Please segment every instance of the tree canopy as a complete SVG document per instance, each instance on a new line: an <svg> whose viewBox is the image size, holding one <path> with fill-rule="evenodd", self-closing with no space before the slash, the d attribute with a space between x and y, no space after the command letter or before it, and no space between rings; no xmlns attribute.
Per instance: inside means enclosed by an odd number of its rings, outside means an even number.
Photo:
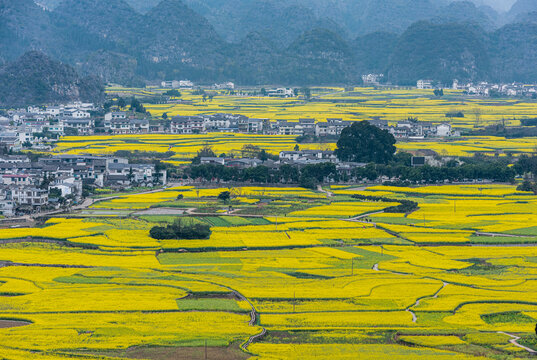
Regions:
<svg viewBox="0 0 537 360"><path fill-rule="evenodd" d="M338 158L343 161L347 161L367 163L371 162L384 164L392 160L396 151L395 143L396 143L394 136L387 131L372 125L366 121L362 121L353 124L343 130L337 145L335 153Z"/></svg>

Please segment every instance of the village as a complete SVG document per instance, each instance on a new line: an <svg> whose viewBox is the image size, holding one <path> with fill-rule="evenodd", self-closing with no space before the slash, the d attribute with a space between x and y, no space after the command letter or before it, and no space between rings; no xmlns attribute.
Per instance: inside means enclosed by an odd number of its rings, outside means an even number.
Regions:
<svg viewBox="0 0 537 360"><path fill-rule="evenodd" d="M7 111L5 116L0 116L0 147L12 151L19 151L23 149L50 150L53 143L63 136L112 135L139 134L202 134L215 132L271 135L287 135L299 137L337 138L344 128L353 123L336 118L329 118L322 121L310 118L297 119L296 121L250 118L243 115L222 113L218 114L191 116L175 116L170 119L153 119L149 116L131 111L111 111L103 114L103 109L87 103L73 103L70 104L20 109ZM399 139L422 139L430 137L451 137L461 135L448 123L434 124L411 118L407 121L391 124L386 120L371 120L372 124L388 131Z"/></svg>

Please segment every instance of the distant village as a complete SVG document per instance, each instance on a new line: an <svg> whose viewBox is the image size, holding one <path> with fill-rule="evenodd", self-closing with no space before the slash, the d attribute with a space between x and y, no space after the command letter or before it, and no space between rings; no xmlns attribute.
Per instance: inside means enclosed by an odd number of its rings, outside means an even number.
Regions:
<svg viewBox="0 0 537 360"><path fill-rule="evenodd" d="M225 113L195 116L177 116L167 119L153 120L146 115L141 118L139 113L123 111L112 111L99 116L95 114L103 111L88 103L74 103L56 106L34 107L7 111L6 116L0 116L0 148L18 152L24 148L31 148L37 150L50 150L50 145L63 136L83 136L99 134L119 135L132 134L201 134L215 132L273 135L287 135L299 137L338 138L343 129L353 123L337 118L329 118L322 121L311 118L298 119L294 121L251 118L238 114L229 114ZM422 139L430 137L446 137L459 136L458 132L453 130L449 123L435 124L409 120L390 125L387 120L370 120L372 124L389 131L398 139Z"/></svg>
<svg viewBox="0 0 537 360"><path fill-rule="evenodd" d="M491 83L487 82L467 83L463 83L455 79L449 88L453 90L461 90L469 96L488 97L524 97L537 99L537 84L513 83ZM419 79L416 84L416 88L422 90L447 89L444 83L430 79ZM362 80L365 86L391 86L382 84L383 74L366 74L362 76Z"/></svg>
<svg viewBox="0 0 537 360"><path fill-rule="evenodd" d="M168 179L166 170L154 164L132 163L126 158L115 156L100 157L77 155L60 155L36 158L18 154L22 150L50 151L56 141L65 136L105 134L114 135L141 134L201 134L217 132L230 133L296 136L299 141L331 142L337 140L343 130L353 123L339 118L282 120L253 118L238 114L223 113L194 116L178 116L154 119L146 113L139 113L132 111L107 111L90 103L75 102L45 106L35 106L7 111L0 115L0 216L9 217L40 213L78 204L88 195L88 190L99 188L122 189L133 187L166 186ZM332 151L316 150L299 150L299 143L294 151L282 151L278 157L262 160L245 156L241 158L211 157L202 157L199 164L212 164L238 168L249 168L261 165L276 169L283 165L304 166L328 162L335 164L338 172L350 174L353 169L367 165L339 162ZM372 125L390 132L396 139L405 140L457 137L461 134L448 123L432 123L410 118L406 121L392 122L380 119L368 120ZM485 83L461 85L456 81L452 87L484 96L492 96L494 91L511 96L527 96L535 93L536 87L524 85L493 85ZM296 97L296 91L289 88L267 89L263 95L270 97ZM195 85L190 80L164 82L160 85L164 88L178 89L191 88ZM413 166L420 166L433 161L434 156L419 155L413 159ZM421 79L416 86L422 89L436 89L435 81ZM376 84L382 79L381 75L364 75L364 84ZM236 85L230 82L212 85L213 89L234 90Z"/></svg>

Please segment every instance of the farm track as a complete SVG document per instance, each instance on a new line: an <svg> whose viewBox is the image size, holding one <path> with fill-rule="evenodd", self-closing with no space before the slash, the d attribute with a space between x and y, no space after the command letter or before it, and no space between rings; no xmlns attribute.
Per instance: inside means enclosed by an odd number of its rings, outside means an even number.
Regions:
<svg viewBox="0 0 537 360"><path fill-rule="evenodd" d="M511 234L499 233L481 232L477 231L475 234L476 236L491 237L500 237L519 238L523 238L526 236L520 235Z"/></svg>
<svg viewBox="0 0 537 360"><path fill-rule="evenodd" d="M513 345L516 346L528 352L533 355L533 354L537 354L537 351L534 350L530 348L520 344L518 342L521 338L515 335L508 333L500 331L497 333L506 335L512 338L508 341Z"/></svg>
<svg viewBox="0 0 537 360"><path fill-rule="evenodd" d="M240 301L244 301L248 303L251 309L250 313L250 317L249 326L255 326L259 319L259 314L250 300L237 290L225 285L210 281L201 279L194 278L194 280L222 287L232 292ZM254 342L265 335L267 331L266 328L261 326L262 330L260 333L250 336L244 343L240 345L240 349L249 354L248 347ZM192 274L187 272L183 272L183 274ZM192 273L193 276L198 274Z"/></svg>
<svg viewBox="0 0 537 360"><path fill-rule="evenodd" d="M436 291L433 295L429 296L425 296L417 299L415 303L407 308L405 311L409 312L412 316L413 318L413 322L416 323L417 321L417 316L415 312L411 309L420 305L421 301L422 300L430 298L438 298L439 293L446 287L446 286L450 284L444 281L443 280L443 284L441 288Z"/></svg>

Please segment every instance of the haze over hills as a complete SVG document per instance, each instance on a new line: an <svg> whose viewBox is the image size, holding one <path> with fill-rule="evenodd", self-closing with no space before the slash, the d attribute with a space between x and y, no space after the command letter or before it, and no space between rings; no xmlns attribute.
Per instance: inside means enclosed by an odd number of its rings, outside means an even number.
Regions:
<svg viewBox="0 0 537 360"><path fill-rule="evenodd" d="M0 64L16 59L28 50L37 50L74 66L83 75L94 74L109 82L117 82L129 85L140 85L147 81L186 78L200 82L211 82L229 80L242 84L275 83L300 85L305 84L358 83L362 73L386 73L385 79L393 83L410 84L424 77L450 82L454 78L464 81L482 80L537 81L537 75L534 69L537 58L533 39L537 36L534 11L537 3L533 0L518 0L507 14L498 13L488 5L493 5L499 10L510 1L377 0L183 0L64 0L60 2L51 0L0 1Z"/></svg>

